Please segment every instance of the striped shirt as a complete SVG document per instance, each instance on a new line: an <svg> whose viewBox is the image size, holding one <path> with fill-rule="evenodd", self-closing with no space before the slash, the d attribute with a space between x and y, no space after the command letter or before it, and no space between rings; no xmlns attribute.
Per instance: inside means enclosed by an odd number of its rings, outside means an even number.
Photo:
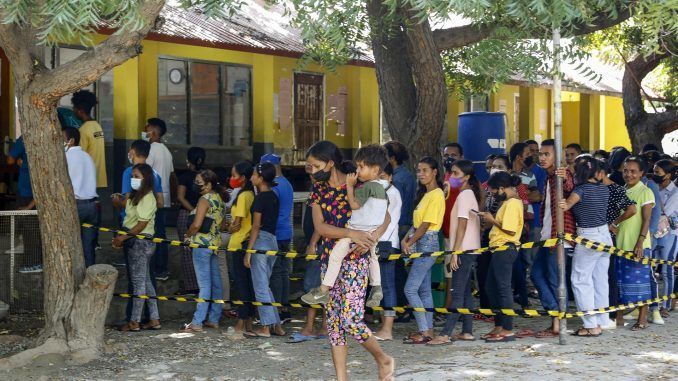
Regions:
<svg viewBox="0 0 678 381"><path fill-rule="evenodd" d="M601 183L597 184L586 182L575 187L573 192L579 196L580 201L572 207L572 210L578 227L583 228L592 228L607 225L607 210L610 193L609 188Z"/></svg>

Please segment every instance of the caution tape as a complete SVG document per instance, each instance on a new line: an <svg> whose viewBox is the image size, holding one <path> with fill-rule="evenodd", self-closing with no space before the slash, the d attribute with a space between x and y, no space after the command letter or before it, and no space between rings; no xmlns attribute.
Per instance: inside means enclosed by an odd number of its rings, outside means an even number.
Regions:
<svg viewBox="0 0 678 381"><path fill-rule="evenodd" d="M606 252L613 255L646 265L650 264L653 265L658 265L660 264L674 267L678 267L678 262L666 260L648 258L636 259L635 253L612 246L601 243L582 237L567 233L565 236L566 240L575 242L586 247L586 248L593 249L600 252Z"/></svg>
<svg viewBox="0 0 678 381"><path fill-rule="evenodd" d="M206 248L214 251L243 252L273 256L279 256L289 258L304 258L309 261L319 259L321 255L292 252L271 251L248 249L232 249L225 247L192 243L182 241L165 239L140 235L132 235L123 230L95 226L95 225L84 223L81 225L86 228L98 229L99 231L112 233L118 235L127 235L132 236L137 239L146 240L156 243L166 243L172 246L179 246L191 248ZM445 251L424 252L405 254L390 254L381 258L388 261L402 259L413 259L425 257L440 257L450 255L478 255L487 252L499 252L508 250L510 246L488 247L471 250ZM556 246L558 242L558 238L554 238L543 241L529 242L520 245L520 249L528 249L542 247L552 247Z"/></svg>
<svg viewBox="0 0 678 381"><path fill-rule="evenodd" d="M435 308L413 307L408 306L402 307L380 307L366 308L375 311L394 311L399 313L403 313L408 311L415 312L431 312L444 314L457 313L465 315L471 315L480 314L488 316L493 316L500 315L522 317L532 317L543 316L556 317L561 319L588 316L627 310L678 298L678 294L672 293L672 294L655 298L646 301L584 311L580 311L564 313L558 311L554 311L527 309L489 309L479 308L475 309L467 308ZM134 295L125 293L117 293L113 295L122 298L134 298L150 300L203 303L205 302L221 304L264 306L281 307L324 309L323 305L318 304L265 302L212 299L207 299L194 297Z"/></svg>
<svg viewBox="0 0 678 381"><path fill-rule="evenodd" d="M303 258L308 261L320 259L320 255L294 252L283 252L274 250L270 251L249 249L232 249L225 247L197 244L188 242L151 237L143 235L132 235L136 239L147 240L156 243L166 243L172 246L179 246L193 248L206 248L214 251L243 252L273 256L279 256L287 258ZM658 259L643 258L639 260L635 258L635 253L601 243L579 236L568 233L564 235L566 241L574 242L599 251L603 251L638 263L655 265L663 264L678 268L678 262ZM382 260L391 261L401 259L413 259L427 257L441 257L449 255L477 255L489 252L499 252L508 250L510 246L501 246L497 247L486 247L478 249L469 250L425 252L405 254L392 254L382 257ZM523 249L528 249L544 247L554 247L559 243L557 237L547 240L523 243L518 248ZM123 230L95 226L91 224L83 223L82 227L96 229L103 232L109 232L119 235L131 235Z"/></svg>

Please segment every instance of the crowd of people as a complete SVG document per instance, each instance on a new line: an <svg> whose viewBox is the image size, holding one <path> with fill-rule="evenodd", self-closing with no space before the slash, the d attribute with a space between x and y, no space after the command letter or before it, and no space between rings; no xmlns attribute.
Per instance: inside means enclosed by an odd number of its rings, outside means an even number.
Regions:
<svg viewBox="0 0 678 381"><path fill-rule="evenodd" d="M464 147L456 143L446 144L439 157L423 157L409 169L407 147L396 141L359 148L352 161L346 161L334 143L320 140L306 152L306 172L312 184L303 225L307 254L320 254L320 260L305 263L303 302L325 305L322 327L313 326L318 311L309 307L304 328L288 337L291 343L329 336L338 379L346 379L346 336L353 336L376 359L381 379L392 379L395 363L380 347L378 341L394 340L393 325L410 317L386 310L375 333L364 322L366 307L434 307L431 277L436 257L426 256L394 261L383 260L393 253L407 254L444 250L480 253L444 256L446 307L506 309L530 306L529 296L537 297L545 310L558 310L558 268L553 247L521 248L521 243L557 238L556 213L563 211L565 232L633 253L635 258L675 259L678 237L677 161L651 145L635 156L623 147L586 153L575 142L564 147L566 166L556 168L556 142L529 140L512 145L506 153L486 157L487 181L472 161L464 159ZM266 153L258 163L243 161L233 164L229 173L224 168L205 169L206 151L198 146L187 150L187 170L175 179L172 154L161 141L167 129L164 121L153 117L128 152L129 166L121 176L121 192L112 196L113 204L120 209L122 228L131 234L115 236L112 247L124 249L130 294L156 296L156 281L167 279L167 245L131 237L135 235L166 238L166 214L172 203L171 184L178 183L176 198L180 207L176 227L181 239L200 245L226 247L231 251L181 247L181 277L185 292L197 294L199 298L289 303L289 259L239 250L289 251L293 232L293 188L282 173L280 156ZM665 265L658 268L566 241L568 297L582 311L651 299L675 291L674 267ZM81 126L63 126L64 148L81 222L98 225L101 220L97 189L106 185L103 131L89 115L97 100L87 91L74 94L73 107ZM512 341L519 337L549 338L559 335L559 320L554 317L543 331L514 331L512 317L501 314L493 317L452 314L440 317L431 312L413 312L417 329L403 339L404 344L446 345L456 340L474 341L473 320L493 321L494 328L480 336L488 343ZM224 315L237 318L232 337L288 336L284 327L290 312L268 305L245 304L226 312L220 303L198 302L192 320L181 327L186 333L218 328ZM634 318L633 331L645 329L649 323L663 324L674 305L668 301L638 308L626 316L622 313L585 316L575 336L593 337L623 324L623 319ZM131 299L122 331L162 328L156 300ZM86 266L96 263L96 229L81 229ZM27 168L27 160L18 141L10 154ZM556 199L556 179L562 178L564 199ZM34 208L32 200L21 193L20 207ZM148 320L142 323L143 304L148 304ZM479 251L484 247L503 247L502 251ZM455 333L457 322L461 321L461 332ZM33 263L26 271L39 271ZM478 306L472 291L478 290Z"/></svg>

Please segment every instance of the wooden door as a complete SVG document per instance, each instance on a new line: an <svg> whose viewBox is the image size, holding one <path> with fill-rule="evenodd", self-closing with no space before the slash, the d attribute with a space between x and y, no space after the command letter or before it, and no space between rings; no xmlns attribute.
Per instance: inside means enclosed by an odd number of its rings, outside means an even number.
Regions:
<svg viewBox="0 0 678 381"><path fill-rule="evenodd" d="M321 139L321 130L323 115L323 77L318 75L299 73L295 73L294 78L294 115L295 147L297 151L303 153L315 143Z"/></svg>

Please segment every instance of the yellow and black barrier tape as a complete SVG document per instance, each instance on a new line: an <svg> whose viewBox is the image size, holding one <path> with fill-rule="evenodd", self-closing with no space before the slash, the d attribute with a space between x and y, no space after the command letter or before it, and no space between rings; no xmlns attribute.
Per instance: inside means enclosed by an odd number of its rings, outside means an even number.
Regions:
<svg viewBox="0 0 678 381"><path fill-rule="evenodd" d="M528 309L509 309L459 308L435 308L413 307L408 306L402 307L380 307L366 308L375 311L394 311L399 313L403 313L407 311L416 312L432 312L444 314L457 313L465 315L471 315L480 314L488 316L504 315L508 316L531 317L543 316L556 317L562 319L594 315L627 310L678 298L678 294L672 292L672 294L655 298L646 301L584 311L580 311L563 313L559 311L552 311ZM201 303L207 302L219 304L243 305L283 307L298 308L305 308L324 309L323 305L318 304L288 303L245 301L233 300L235 301L216 299L214 300L195 297L173 296L160 296L134 295L126 293L117 293L113 295L122 298L135 298L148 300L151 299L162 301L190 302Z"/></svg>
<svg viewBox="0 0 678 381"><path fill-rule="evenodd" d="M293 259L296 258L303 258L308 261L320 259L320 255L294 252L269 251L248 249L231 249L224 247L204 245L175 240L150 237L143 235L135 235L134 238L151 241L155 243L166 243L172 246L179 246L193 248L206 248L214 251L243 252L273 256L279 256ZM650 264L654 265L661 264L678 267L678 262L666 260L643 258L639 260L635 258L635 253L597 242L568 233L564 235L566 241L572 242L586 246L588 248L593 248L598 251L603 251L626 259L644 264ZM391 261L401 259L413 259L425 257L440 257L450 255L476 255L488 252L499 252L508 250L509 246L501 246L497 247L487 247L471 250L445 251L425 252L405 254L392 254L382 257L382 260ZM553 238L547 240L531 242L527 242L520 245L520 249L529 249L543 247L555 247L558 243L558 238ZM82 227L97 229L103 232L109 232L119 235L129 235L127 231L103 227L98 227L91 224L83 223Z"/></svg>
<svg viewBox="0 0 678 381"><path fill-rule="evenodd" d="M307 260L316 260L320 258L320 255L294 252L267 251L248 249L230 249L226 247L204 245L175 240L150 237L143 235L134 235L133 237L138 239L151 241L155 243L166 243L172 246L179 246L191 248L206 248L214 251L243 252L269 255L270 256L279 256L289 258L304 258ZM445 251L425 252L405 254L391 254L382 258L389 261L400 259L414 259L424 257L440 257L448 255L476 255L488 252L498 252L508 250L509 246L500 246L498 247L488 247L472 250ZM528 242L521 245L520 249L528 249L540 247L554 247L558 242L558 238L554 238L544 241ZM82 226L86 228L98 229L99 231L112 233L118 235L130 235L127 231L103 227L98 227L91 224L83 223Z"/></svg>

